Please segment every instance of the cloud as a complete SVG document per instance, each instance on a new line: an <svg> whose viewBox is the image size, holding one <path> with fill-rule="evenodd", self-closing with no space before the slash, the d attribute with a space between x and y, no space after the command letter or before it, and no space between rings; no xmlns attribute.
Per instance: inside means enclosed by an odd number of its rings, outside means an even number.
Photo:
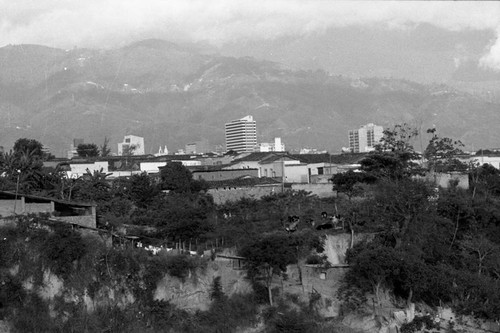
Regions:
<svg viewBox="0 0 500 333"><path fill-rule="evenodd" d="M475 30L495 30L500 37L500 2L464 2L446 1L442 2L422 1L413 2L369 1L275 0L124 0L87 0L83 1L65 0L0 0L0 45L27 43L42 44L57 47L109 47L125 44L140 38L160 38L175 41L206 41L218 45L242 39L254 40L265 39L271 40L283 36L300 36L322 32L334 27L380 25L390 29L411 29L422 22L452 31ZM500 40L496 40L480 61L482 65L500 69Z"/></svg>
<svg viewBox="0 0 500 333"><path fill-rule="evenodd" d="M489 51L489 52L482 57L481 58L479 62L480 66L484 68L489 68L493 69L497 71L500 71L500 27L498 28L497 29L497 38L495 42L490 46Z"/></svg>

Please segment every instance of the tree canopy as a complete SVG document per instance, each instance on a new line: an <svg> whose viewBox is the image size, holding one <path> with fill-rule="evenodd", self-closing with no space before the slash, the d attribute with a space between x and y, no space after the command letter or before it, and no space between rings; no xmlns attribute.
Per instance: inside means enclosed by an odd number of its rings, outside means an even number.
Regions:
<svg viewBox="0 0 500 333"><path fill-rule="evenodd" d="M189 170L179 162L169 162L165 167L161 168L160 175L163 189L179 193L195 193L209 189L208 188L208 184L203 180L193 180L192 174Z"/></svg>

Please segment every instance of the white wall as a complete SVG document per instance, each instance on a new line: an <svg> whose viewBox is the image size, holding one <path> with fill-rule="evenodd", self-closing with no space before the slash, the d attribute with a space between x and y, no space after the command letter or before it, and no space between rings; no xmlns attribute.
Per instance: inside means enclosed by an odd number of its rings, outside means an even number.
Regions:
<svg viewBox="0 0 500 333"><path fill-rule="evenodd" d="M285 182L290 183L308 183L309 178L308 175L308 168L306 164L296 164L294 165L285 165Z"/></svg>
<svg viewBox="0 0 500 333"><path fill-rule="evenodd" d="M166 165L168 163L164 162L140 162L140 170L143 172L147 172L148 174L153 173L158 173L159 171L159 167L162 167Z"/></svg>
<svg viewBox="0 0 500 333"><path fill-rule="evenodd" d="M491 165L497 169L500 169L500 156L475 156L471 158L473 161L477 162L481 165L487 163Z"/></svg>
<svg viewBox="0 0 500 333"><path fill-rule="evenodd" d="M69 164L71 169L71 171L67 171L67 174L69 178L77 178L87 173L87 169L92 173L95 171L100 172L102 167L102 172L104 173L108 173L108 162L106 161L97 161L93 163L77 163L73 164L71 163Z"/></svg>

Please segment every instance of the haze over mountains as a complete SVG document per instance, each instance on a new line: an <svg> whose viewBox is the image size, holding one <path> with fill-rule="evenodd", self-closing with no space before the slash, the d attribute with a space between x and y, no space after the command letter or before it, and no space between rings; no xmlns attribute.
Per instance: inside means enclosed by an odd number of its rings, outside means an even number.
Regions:
<svg viewBox="0 0 500 333"><path fill-rule="evenodd" d="M161 40L150 39L113 49L78 49L66 50L34 45L15 45L0 48L0 144L9 149L18 137L37 138L57 156L64 156L73 138L84 138L86 142L101 144L107 135L114 150L125 134L145 136L147 153L153 153L166 143L171 151L183 147L186 143L205 140L212 146L224 144L224 123L251 114L257 122L259 142L268 142L276 136L281 136L288 149L314 147L334 152L347 145L347 130L371 122L386 126L406 122L425 130L436 125L440 134L460 139L471 149L499 147L500 103L497 74L483 72L465 61L463 65L448 71L450 85L438 84L422 84L400 79L375 77L351 77L338 75L333 64L327 70L306 70L315 66L293 63L293 47L288 44L281 48L283 63L242 56L246 53L260 58L279 59L263 56L262 48L225 48L217 52L205 46L177 44ZM358 61L354 59L339 66L356 68ZM464 79L468 76L481 79ZM322 61L327 64L328 60L325 56Z"/></svg>

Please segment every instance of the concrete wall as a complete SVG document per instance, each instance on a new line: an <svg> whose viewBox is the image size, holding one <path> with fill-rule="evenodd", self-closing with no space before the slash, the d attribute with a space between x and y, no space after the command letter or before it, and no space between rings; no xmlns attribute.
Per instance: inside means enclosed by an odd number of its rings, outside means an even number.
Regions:
<svg viewBox="0 0 500 333"><path fill-rule="evenodd" d="M51 213L55 210L52 202L44 203L25 203L24 197L20 197L16 202L14 199L4 199L0 200L0 215L5 217L14 215L14 207L15 205L16 214L45 213Z"/></svg>
<svg viewBox="0 0 500 333"><path fill-rule="evenodd" d="M302 190L309 192L312 192L310 193L318 196L318 197L323 198L336 197L336 192L332 190L333 185L330 183L318 183L316 184L293 184L291 185L292 189L297 191Z"/></svg>
<svg viewBox="0 0 500 333"><path fill-rule="evenodd" d="M309 183L308 168L306 164L296 164L294 165L285 165L285 182L288 183Z"/></svg>
<svg viewBox="0 0 500 333"><path fill-rule="evenodd" d="M14 200L0 200L0 216L1 216L5 217L14 215ZM15 206L16 214L22 214L23 212L23 201L20 197L16 202Z"/></svg>
<svg viewBox="0 0 500 333"><path fill-rule="evenodd" d="M51 213L55 210L54 209L52 202L48 202L50 203L25 203L24 209L24 213L28 214L33 213Z"/></svg>
<svg viewBox="0 0 500 333"><path fill-rule="evenodd" d="M458 187L464 189L469 189L469 178L467 174L459 173L434 173L427 176L428 179L435 182L439 186L447 189L450 185L450 181L458 181Z"/></svg>
<svg viewBox="0 0 500 333"><path fill-rule="evenodd" d="M269 195L276 192L281 192L281 186L260 186L256 187L239 188L221 189L209 189L207 193L211 194L216 204L223 204L229 201L237 201L242 198L248 198L259 199L264 196Z"/></svg>
<svg viewBox="0 0 500 333"><path fill-rule="evenodd" d="M56 217L56 219L62 221L71 223L87 227L96 228L96 219L95 215L84 215L80 216L60 216Z"/></svg>

